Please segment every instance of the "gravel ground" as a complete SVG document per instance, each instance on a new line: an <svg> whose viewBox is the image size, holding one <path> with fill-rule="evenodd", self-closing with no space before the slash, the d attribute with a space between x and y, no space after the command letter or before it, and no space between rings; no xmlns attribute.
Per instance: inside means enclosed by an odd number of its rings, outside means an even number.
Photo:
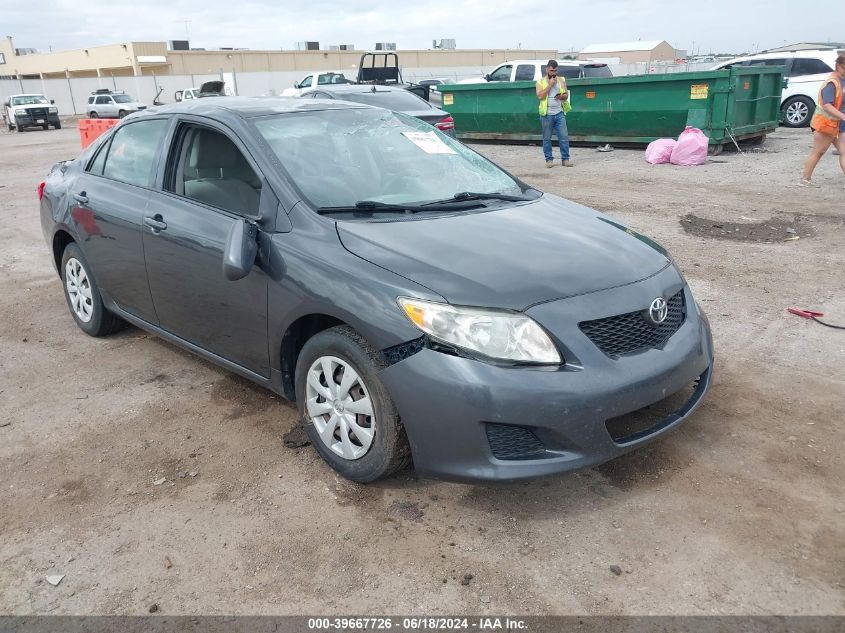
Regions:
<svg viewBox="0 0 845 633"><path fill-rule="evenodd" d="M716 384L695 416L676 432L634 453L592 470L516 485L460 485L416 479L412 471L375 485L359 486L340 479L308 447L286 448L282 439L295 425L294 405L133 327L105 339L88 338L72 322L40 231L35 188L52 163L78 153L78 131L71 129L0 134L0 508L0 614L144 614L154 602L164 614L424 613L601 614L845 614L845 469L841 448L845 443L845 333L787 314L789 304L822 310L832 322L845 323L845 180L833 156L826 156L817 170L818 188L799 188L796 181L811 139L805 130L780 130L744 154L726 153L697 168L646 165L641 150L573 149L574 168L546 169L538 146L475 145L476 149L538 187L610 213L669 248L712 321L717 352ZM46 577L65 576L56 587Z"/></svg>

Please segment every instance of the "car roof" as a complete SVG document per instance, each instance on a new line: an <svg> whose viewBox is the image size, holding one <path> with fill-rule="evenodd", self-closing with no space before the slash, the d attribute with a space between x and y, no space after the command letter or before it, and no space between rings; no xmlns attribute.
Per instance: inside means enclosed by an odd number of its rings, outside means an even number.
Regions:
<svg viewBox="0 0 845 633"><path fill-rule="evenodd" d="M401 87L387 85L369 84L327 84L323 85L318 85L305 93L322 90L326 90L335 93L375 93L398 92L408 92L408 94L413 94Z"/></svg>
<svg viewBox="0 0 845 633"><path fill-rule="evenodd" d="M719 62L719 66L727 64L740 62L748 60L759 60L789 58L813 58L828 61L835 60L839 53L835 50L827 49L822 50L808 50L780 52L762 53L752 55L740 56Z"/></svg>
<svg viewBox="0 0 845 633"><path fill-rule="evenodd" d="M233 117L245 118L312 110L363 108L368 106L325 100L308 100L289 97L221 97L207 97L170 104L150 107L140 113L132 115L133 119L160 114L191 114L221 118Z"/></svg>
<svg viewBox="0 0 845 633"><path fill-rule="evenodd" d="M44 97L44 95L40 93L21 93L19 94L15 94L9 95L8 99L10 99L16 97Z"/></svg>

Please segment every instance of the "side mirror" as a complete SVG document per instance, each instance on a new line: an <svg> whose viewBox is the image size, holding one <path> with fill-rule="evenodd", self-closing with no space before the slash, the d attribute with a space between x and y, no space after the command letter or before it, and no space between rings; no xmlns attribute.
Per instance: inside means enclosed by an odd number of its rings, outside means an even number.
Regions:
<svg viewBox="0 0 845 633"><path fill-rule="evenodd" d="M256 225L246 220L236 220L233 224L228 235L226 246L223 255L223 272L226 278L233 282L245 277L249 274L255 262L258 250L257 234L258 230Z"/></svg>
<svg viewBox="0 0 845 633"><path fill-rule="evenodd" d="M55 105L55 101L51 99L50 102L50 104Z"/></svg>
<svg viewBox="0 0 845 633"><path fill-rule="evenodd" d="M180 90L175 92L174 97L176 102L181 102L183 99L183 91Z"/></svg>
<svg viewBox="0 0 845 633"><path fill-rule="evenodd" d="M489 82L491 79L491 77L489 73L488 73L484 75L484 79Z"/></svg>
<svg viewBox="0 0 845 633"><path fill-rule="evenodd" d="M4 107L8 107L7 108L11 107L10 100L8 100L4 102Z"/></svg>
<svg viewBox="0 0 845 633"><path fill-rule="evenodd" d="M301 87L299 83L300 82L294 82L293 86L295 89L299 89Z"/></svg>

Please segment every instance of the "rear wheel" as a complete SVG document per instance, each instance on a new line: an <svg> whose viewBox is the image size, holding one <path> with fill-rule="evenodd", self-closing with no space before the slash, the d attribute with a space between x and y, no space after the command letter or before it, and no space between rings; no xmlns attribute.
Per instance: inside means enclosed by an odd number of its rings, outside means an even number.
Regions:
<svg viewBox="0 0 845 633"><path fill-rule="evenodd" d="M97 112L93 111L92 110L89 114L89 118L91 119L95 119L99 118Z"/></svg>
<svg viewBox="0 0 845 633"><path fill-rule="evenodd" d="M349 326L338 326L319 333L307 341L298 358L296 369L296 394L301 420L316 450L329 465L346 478L363 483L392 475L410 464L410 447L396 408L377 373L385 366L383 357Z"/></svg>
<svg viewBox="0 0 845 633"><path fill-rule="evenodd" d="M97 337L107 335L122 327L123 323L121 319L105 309L99 290L94 279L87 261L79 248L74 242L66 247L62 257L61 272L65 296L72 315L78 326L87 334Z"/></svg>
<svg viewBox="0 0 845 633"><path fill-rule="evenodd" d="M788 99L781 108L783 122L785 126L793 128L808 127L810 123L815 106L815 102L811 99L805 96L799 96Z"/></svg>

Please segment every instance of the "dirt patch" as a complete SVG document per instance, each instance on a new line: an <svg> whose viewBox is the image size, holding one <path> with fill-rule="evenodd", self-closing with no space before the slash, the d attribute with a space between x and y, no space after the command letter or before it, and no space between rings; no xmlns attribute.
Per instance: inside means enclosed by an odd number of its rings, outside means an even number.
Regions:
<svg viewBox="0 0 845 633"><path fill-rule="evenodd" d="M728 240L742 242L760 242L764 243L797 241L802 238L812 237L816 234L814 229L800 217L790 218L772 218L765 220L757 220L748 217L746 221L735 222L699 217L693 214L688 214L679 221L687 233L694 236Z"/></svg>

